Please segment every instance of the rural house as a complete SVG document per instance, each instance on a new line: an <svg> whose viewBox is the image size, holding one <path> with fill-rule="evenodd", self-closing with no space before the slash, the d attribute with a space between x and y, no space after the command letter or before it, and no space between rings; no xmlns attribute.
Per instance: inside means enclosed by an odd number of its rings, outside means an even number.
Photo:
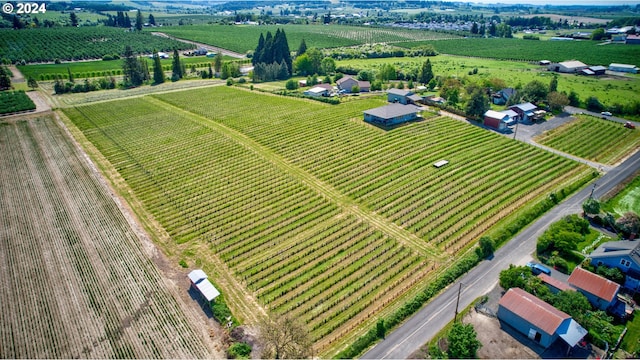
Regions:
<svg viewBox="0 0 640 360"><path fill-rule="evenodd" d="M200 269L191 271L188 275L191 283L191 287L198 291L205 300L209 303L219 296L220 293L213 285L208 279L208 277L204 271Z"/></svg>
<svg viewBox="0 0 640 360"><path fill-rule="evenodd" d="M422 102L422 97L413 93L412 91L408 90L398 89L392 88L387 91L388 102L394 103L409 104L416 104Z"/></svg>
<svg viewBox="0 0 640 360"><path fill-rule="evenodd" d="M511 106L509 109L514 111L519 115L513 119L517 122L526 122L535 120L537 107L533 104L528 102L527 103L523 103Z"/></svg>
<svg viewBox="0 0 640 360"><path fill-rule="evenodd" d="M583 69L588 67L587 65L579 61L573 60L550 65L549 70L562 73L576 73Z"/></svg>
<svg viewBox="0 0 640 360"><path fill-rule="evenodd" d="M587 333L587 331L567 314L555 308L551 305L519 288L510 288L500 300L497 315L498 319L512 327L519 332L525 335L545 348L549 347L559 338L563 340L569 347L575 346L578 342L582 340Z"/></svg>
<svg viewBox="0 0 640 360"><path fill-rule="evenodd" d="M614 306L617 300L617 295L620 289L620 285L612 281L591 272L580 267L576 267L568 279L568 283L574 287L586 297L593 306L601 310L606 310Z"/></svg>
<svg viewBox="0 0 640 360"><path fill-rule="evenodd" d="M627 35L625 40L625 44L633 44L635 45L640 44L640 35L636 35L630 34L628 35Z"/></svg>
<svg viewBox="0 0 640 360"><path fill-rule="evenodd" d="M633 241L626 240L622 241L613 241L604 243L597 247L590 255L592 265L596 266L600 266L604 265L611 268L619 268L625 275L625 279L624 288L634 291L640 290L640 241Z"/></svg>
<svg viewBox="0 0 640 360"><path fill-rule="evenodd" d="M422 111L420 107L413 105L405 105L397 103L394 103L384 106L364 111L364 121L378 125L386 126L390 126L418 119L418 112Z"/></svg>
<svg viewBox="0 0 640 360"><path fill-rule="evenodd" d="M497 92L492 95L493 103L497 105L505 105L509 100L512 97L516 94L516 90L513 88L506 88Z"/></svg>
<svg viewBox="0 0 640 360"><path fill-rule="evenodd" d="M345 92L350 93L354 86L358 86L361 92L369 92L370 88L370 81L360 81L348 75L346 75L335 82L339 90L343 90Z"/></svg>
<svg viewBox="0 0 640 360"><path fill-rule="evenodd" d="M500 131L506 131L508 126L512 125L514 122L514 120L510 118L508 114L492 110L487 110L484 115L484 125L493 129Z"/></svg>

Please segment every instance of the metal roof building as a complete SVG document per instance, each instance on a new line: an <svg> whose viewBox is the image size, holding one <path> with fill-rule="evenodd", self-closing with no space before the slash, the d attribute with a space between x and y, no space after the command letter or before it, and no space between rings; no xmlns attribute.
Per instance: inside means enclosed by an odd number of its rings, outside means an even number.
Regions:
<svg viewBox="0 0 640 360"><path fill-rule="evenodd" d="M364 120L369 122L386 126L399 124L405 122L417 119L418 115L417 114L421 111L420 107L413 105L405 105L398 103L393 103L384 106L364 111Z"/></svg>
<svg viewBox="0 0 640 360"><path fill-rule="evenodd" d="M501 299L499 303L498 314L498 318L541 345L546 348L553 344L559 337L571 347L575 346L588 332L584 329L567 314L555 308L547 303L519 288L511 288L507 292Z"/></svg>
<svg viewBox="0 0 640 360"><path fill-rule="evenodd" d="M568 283L585 295L592 305L602 310L605 310L615 302L617 294L620 288L620 285L603 277L593 273L580 267L576 267L568 279Z"/></svg>
<svg viewBox="0 0 640 360"><path fill-rule="evenodd" d="M208 279L208 277L204 271L199 269L189 272L188 276L191 282L191 286L198 290L206 301L210 302L220 295L220 293L213 285Z"/></svg>

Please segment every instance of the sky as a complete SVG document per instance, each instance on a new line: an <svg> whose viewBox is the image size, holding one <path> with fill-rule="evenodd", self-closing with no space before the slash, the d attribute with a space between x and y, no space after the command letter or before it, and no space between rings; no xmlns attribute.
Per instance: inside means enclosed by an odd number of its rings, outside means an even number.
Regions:
<svg viewBox="0 0 640 360"><path fill-rule="evenodd" d="M469 2L492 4L500 3L505 4L520 4L543 5L600 5L604 6L617 5L635 5L640 4L640 0L469 0Z"/></svg>

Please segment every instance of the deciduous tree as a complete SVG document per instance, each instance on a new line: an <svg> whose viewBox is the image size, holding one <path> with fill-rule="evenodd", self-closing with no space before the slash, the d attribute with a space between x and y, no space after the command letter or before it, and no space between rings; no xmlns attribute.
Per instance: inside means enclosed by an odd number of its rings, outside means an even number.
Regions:
<svg viewBox="0 0 640 360"><path fill-rule="evenodd" d="M477 350L480 348L481 344L477 337L476 331L471 324L463 324L459 322L453 323L453 325L448 335L448 349L447 353L450 359L472 359L476 357Z"/></svg>
<svg viewBox="0 0 640 360"><path fill-rule="evenodd" d="M286 314L284 315L272 315L261 322L259 326L259 341L264 345L262 358L288 359L300 359L309 357L312 343L307 328L295 318Z"/></svg>

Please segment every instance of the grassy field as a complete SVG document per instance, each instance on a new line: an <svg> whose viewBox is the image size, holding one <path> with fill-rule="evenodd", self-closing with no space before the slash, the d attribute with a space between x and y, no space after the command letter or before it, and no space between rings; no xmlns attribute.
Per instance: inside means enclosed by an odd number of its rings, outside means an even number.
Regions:
<svg viewBox="0 0 640 360"><path fill-rule="evenodd" d="M550 82L553 75L544 67L523 62L518 62L444 55L429 57L435 75L444 76L466 77L470 80L480 82L486 79L496 78L504 80L508 87L523 86L533 80L538 80L545 84ZM596 96L603 104L610 105L617 103L625 104L637 100L637 95L640 91L640 77L604 77L600 78L580 76L569 74L556 74L558 78L558 90L568 92L575 91L583 101L592 96ZM413 68L419 69L424 62L426 58L387 58L383 59L368 59L342 60L337 62L338 66L352 67L358 69L370 69L377 70L384 64L391 64L404 71ZM467 75L474 68L478 68L478 73L474 75Z"/></svg>
<svg viewBox="0 0 640 360"><path fill-rule="evenodd" d="M63 76L67 76L69 68L75 78L96 77L105 76L109 73L116 75L122 71L123 60L113 60L107 61L97 60L95 61L73 62L57 64L41 64L19 65L18 68L27 79L31 75L37 80L52 80L56 75ZM194 65L199 68L206 67L213 62L213 58L208 58L204 56L191 57L187 57L180 54L180 59L186 66L188 71L191 66ZM161 63L166 71L171 71L172 61L171 57L168 59L161 59ZM237 59L229 56L223 56L223 61L237 61ZM152 59L147 59L151 71L152 69Z"/></svg>
<svg viewBox="0 0 640 360"><path fill-rule="evenodd" d="M383 99L368 99L335 106L224 87L214 87L64 109L67 114L127 182L144 207L174 240L164 245L190 262L205 263L220 260L246 288L227 291L246 291L245 302L254 296L259 303L274 312L292 314L307 323L319 352L328 356L336 353L331 344L373 318L418 283L429 277L433 267L473 244L480 234L516 209L589 172L586 167L544 151L442 116L386 132L362 122L362 110L382 105ZM443 157L451 161L447 168L435 169L431 164ZM526 158L511 155L525 151L530 155ZM503 184L510 184L497 193L493 190ZM248 306L230 303L234 310ZM210 106L210 99L215 99L216 107Z"/></svg>
<svg viewBox="0 0 640 360"><path fill-rule="evenodd" d="M52 116L0 123L0 192L2 196L2 214L0 218L0 301L3 307L0 317L0 358L210 358L218 356L205 342L204 334L195 325L196 317L176 295L149 257L145 242L137 236L97 175L90 168L83 154L78 151L63 128Z"/></svg>
<svg viewBox="0 0 640 360"><path fill-rule="evenodd" d="M547 60L558 62L575 59L590 65L602 65L607 66L612 63L622 63L640 66L640 47L621 44L613 44L603 45L599 42L587 40L583 41L537 41L517 39L483 38L470 38L466 39L457 39L434 41L400 42L395 45L410 48L425 44L432 44L439 53L506 60L529 61L536 62L542 60Z"/></svg>
<svg viewBox="0 0 640 360"><path fill-rule="evenodd" d="M337 25L326 26L322 25L277 25L259 26L241 25L237 26L221 25L193 25L195 26L162 27L162 32L178 37L216 46L241 53L245 53L256 48L260 34L269 31L274 35L278 28L283 29L287 36L290 50L296 51L303 38L308 47L328 48L357 45L367 43L433 40L453 37L452 35L427 31L411 30L402 30L387 28L360 27Z"/></svg>
<svg viewBox="0 0 640 360"><path fill-rule="evenodd" d="M640 147L640 132L633 129L627 129L622 124L585 115L580 115L578 119L538 136L535 140L542 144L582 158L606 164L614 164Z"/></svg>
<svg viewBox="0 0 640 360"><path fill-rule="evenodd" d="M640 177L635 177L630 183L626 185L624 189L612 198L602 203L602 207L603 211L611 212L619 216L623 216L626 212L631 211L635 212L636 214L640 214Z"/></svg>

